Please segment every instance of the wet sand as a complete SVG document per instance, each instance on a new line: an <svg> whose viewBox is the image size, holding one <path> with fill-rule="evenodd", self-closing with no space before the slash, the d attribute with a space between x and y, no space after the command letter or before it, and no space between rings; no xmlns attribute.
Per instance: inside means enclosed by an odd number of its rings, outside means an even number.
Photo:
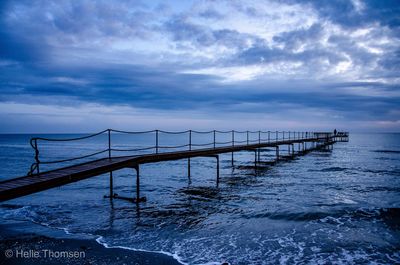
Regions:
<svg viewBox="0 0 400 265"><path fill-rule="evenodd" d="M139 251L117 248L107 248L100 244L94 239L85 239L69 238L67 234L63 237L61 230L54 238L42 233L46 228L40 228L33 232L25 230L28 226L32 227L32 224L22 222L13 225L0 225L0 265L7 264L7 265L18 264L90 264L133 264L138 265L153 264L176 265L181 264L170 256L158 253Z"/></svg>

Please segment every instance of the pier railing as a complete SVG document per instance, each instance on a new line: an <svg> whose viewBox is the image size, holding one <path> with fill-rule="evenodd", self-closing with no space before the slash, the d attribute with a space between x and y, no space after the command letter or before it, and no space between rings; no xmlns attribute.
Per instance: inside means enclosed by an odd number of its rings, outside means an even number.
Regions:
<svg viewBox="0 0 400 265"><path fill-rule="evenodd" d="M111 129L107 129L97 133L84 135L79 137L71 138L55 138L35 137L30 140L30 143L35 152L34 163L32 164L28 175L39 174L41 165L59 164L86 159L103 155L103 158L110 158L120 156L125 156L128 152L130 156L134 156L138 152L151 151L151 155L178 149L183 150L193 150L197 148L214 148L226 146L245 145L257 144L274 142L285 140L292 140L316 138L324 138L327 136L314 132L275 131L246 131L228 130L224 131L220 130L200 131L195 130L173 131L156 130L142 131L126 131ZM77 156L67 158L51 160L43 160L41 156L40 147L42 142L78 142L84 140L93 138L101 135L106 136L108 146L101 150ZM152 135L154 145L144 147L132 148L124 148L113 145L113 137L115 134L136 135ZM159 143L164 135L187 135L187 143L176 145L164 145ZM209 135L212 140L211 142L197 143L191 140L194 135ZM225 136L223 141L218 141L220 134ZM345 133L338 133L344 137Z"/></svg>

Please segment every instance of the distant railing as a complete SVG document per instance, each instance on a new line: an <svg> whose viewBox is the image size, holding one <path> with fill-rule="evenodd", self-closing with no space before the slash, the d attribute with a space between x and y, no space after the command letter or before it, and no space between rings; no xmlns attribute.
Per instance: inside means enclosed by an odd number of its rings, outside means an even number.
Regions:
<svg viewBox="0 0 400 265"><path fill-rule="evenodd" d="M167 150L181 148L187 148L187 150L191 150L196 147L205 147L214 148L226 146L235 146L235 144L247 145L273 142L285 140L308 139L318 137L316 132L271 131L239 131L231 130L223 131L219 130L201 131L194 130L174 131L155 130L143 131L125 131L112 129L108 129L100 132L79 137L73 138L59 139L39 137L35 137L30 140L30 144L35 152L35 162L32 164L28 175L36 174L40 174L40 165L44 165L61 163L74 161L96 156L101 154L106 153L108 158L112 158L114 153L143 151L154 150L153 154L158 154L162 149ZM39 142L66 142L83 140L95 137L101 135L107 135L108 139L108 148L95 152L75 157L49 161L42 161L40 157ZM154 144L156 145L142 148L117 148L112 146L112 137L113 133L137 135L142 134L154 134ZM178 135L188 134L188 140L187 144L171 146L169 145L160 145L160 136L163 134ZM213 141L205 143L192 143L192 137L194 134L213 135ZM231 135L230 141L218 142L216 136L220 134ZM243 140L235 140L235 136L239 135L244 135L247 137ZM257 136L251 140L250 136L255 134Z"/></svg>

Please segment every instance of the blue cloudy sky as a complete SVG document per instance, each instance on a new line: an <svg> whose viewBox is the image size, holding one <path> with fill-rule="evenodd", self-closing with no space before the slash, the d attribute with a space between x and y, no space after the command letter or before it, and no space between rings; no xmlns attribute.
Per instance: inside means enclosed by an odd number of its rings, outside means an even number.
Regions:
<svg viewBox="0 0 400 265"><path fill-rule="evenodd" d="M198 129L310 129L321 130L337 128L353 131L400 131L400 1L323 0L317 1L274 0L134 1L78 1L74 0L40 1L4 1L0 2L0 132L90 132L110 127L133 130L158 128L171 129L193 128Z"/></svg>

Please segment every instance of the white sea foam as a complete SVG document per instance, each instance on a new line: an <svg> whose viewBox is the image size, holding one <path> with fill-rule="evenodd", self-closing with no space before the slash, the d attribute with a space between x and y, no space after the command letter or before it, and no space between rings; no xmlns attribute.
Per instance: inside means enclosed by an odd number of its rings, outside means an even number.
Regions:
<svg viewBox="0 0 400 265"><path fill-rule="evenodd" d="M157 253L162 254L173 257L176 260L180 263L186 265L189 263L185 263L176 253L172 253L164 251L156 251L143 249L130 247L113 245L110 245L104 241L104 237L100 236L99 235L96 239L96 242L102 245L106 248L117 248L135 251L138 251L152 253Z"/></svg>

